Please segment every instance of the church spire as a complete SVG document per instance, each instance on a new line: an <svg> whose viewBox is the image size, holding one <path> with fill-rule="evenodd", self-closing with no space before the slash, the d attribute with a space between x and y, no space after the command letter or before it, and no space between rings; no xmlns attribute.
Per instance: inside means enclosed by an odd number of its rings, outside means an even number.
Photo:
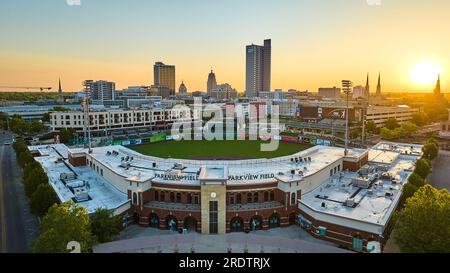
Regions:
<svg viewBox="0 0 450 273"><path fill-rule="evenodd" d="M364 94L368 97L370 96L370 92L369 77L369 73L367 73L367 77L365 89L365 93L367 94Z"/></svg>
<svg viewBox="0 0 450 273"><path fill-rule="evenodd" d="M437 83L435 88L434 93L436 97L440 97L441 95L440 77L440 73L438 76Z"/></svg>
<svg viewBox="0 0 450 273"><path fill-rule="evenodd" d="M381 96L381 73L379 73L378 80L377 88L376 93L376 95L379 99Z"/></svg>

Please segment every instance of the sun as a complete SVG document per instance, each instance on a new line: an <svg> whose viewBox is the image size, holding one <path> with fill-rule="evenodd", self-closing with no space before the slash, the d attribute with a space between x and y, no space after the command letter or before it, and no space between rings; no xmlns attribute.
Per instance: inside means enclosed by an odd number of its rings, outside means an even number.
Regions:
<svg viewBox="0 0 450 273"><path fill-rule="evenodd" d="M441 72L441 68L440 65L434 62L430 61L424 61L419 63L418 63L411 69L410 74L411 79L415 84L420 85L429 85L435 82L438 76Z"/></svg>

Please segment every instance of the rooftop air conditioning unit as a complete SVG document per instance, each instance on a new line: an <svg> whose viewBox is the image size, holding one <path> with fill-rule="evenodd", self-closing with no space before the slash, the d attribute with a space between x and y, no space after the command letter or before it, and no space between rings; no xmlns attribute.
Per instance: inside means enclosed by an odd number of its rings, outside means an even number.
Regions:
<svg viewBox="0 0 450 273"><path fill-rule="evenodd" d="M345 200L344 205L348 207L354 207L355 203L355 202L354 198L349 198Z"/></svg>

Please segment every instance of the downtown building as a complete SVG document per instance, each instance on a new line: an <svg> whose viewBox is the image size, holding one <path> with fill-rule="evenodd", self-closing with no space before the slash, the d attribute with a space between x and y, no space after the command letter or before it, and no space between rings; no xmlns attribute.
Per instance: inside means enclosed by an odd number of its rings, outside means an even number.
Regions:
<svg viewBox="0 0 450 273"><path fill-rule="evenodd" d="M245 97L251 98L258 97L260 92L266 91L266 92L271 90L271 41L272 40L268 39L264 41L264 45L262 46L252 44L246 47L246 84Z"/></svg>
<svg viewBox="0 0 450 273"><path fill-rule="evenodd" d="M175 65L167 65L161 62L156 62L154 65L154 86L151 87L158 89L159 96L167 97L175 95Z"/></svg>
<svg viewBox="0 0 450 273"><path fill-rule="evenodd" d="M89 94L91 100L96 101L104 102L105 101L114 101L115 99L115 95L116 91L114 82L110 82L102 80L98 81L88 80L84 80L83 84L85 91L85 92Z"/></svg>

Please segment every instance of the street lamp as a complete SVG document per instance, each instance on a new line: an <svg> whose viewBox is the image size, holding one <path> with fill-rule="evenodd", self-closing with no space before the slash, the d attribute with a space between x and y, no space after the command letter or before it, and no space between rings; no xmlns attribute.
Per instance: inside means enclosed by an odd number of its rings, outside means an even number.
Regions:
<svg viewBox="0 0 450 273"><path fill-rule="evenodd" d="M342 83L343 91L346 95L346 117L345 136L345 155L349 154L348 153L348 131L349 115L348 110L349 112L349 95L351 91L352 83L350 80L342 80Z"/></svg>

